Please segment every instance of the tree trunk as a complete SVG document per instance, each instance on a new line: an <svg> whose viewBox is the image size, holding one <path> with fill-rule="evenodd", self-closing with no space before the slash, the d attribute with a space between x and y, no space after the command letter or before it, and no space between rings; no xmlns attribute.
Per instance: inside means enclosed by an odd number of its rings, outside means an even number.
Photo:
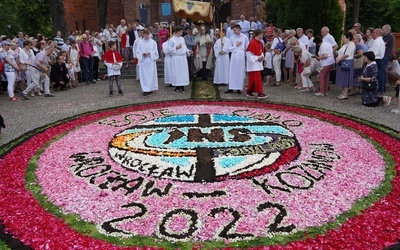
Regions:
<svg viewBox="0 0 400 250"><path fill-rule="evenodd" d="M360 0L353 0L353 4L352 19L352 24L356 23L358 22L359 14L360 4Z"/></svg>
<svg viewBox="0 0 400 250"><path fill-rule="evenodd" d="M63 0L50 0L51 8L51 14L53 25L53 35L54 35L58 32L56 31L61 31L63 37L68 37L65 17L64 4Z"/></svg>
<svg viewBox="0 0 400 250"><path fill-rule="evenodd" d="M102 29L100 28L105 28L106 25L107 9L108 0L97 0L97 8L99 20L99 25L98 30Z"/></svg>

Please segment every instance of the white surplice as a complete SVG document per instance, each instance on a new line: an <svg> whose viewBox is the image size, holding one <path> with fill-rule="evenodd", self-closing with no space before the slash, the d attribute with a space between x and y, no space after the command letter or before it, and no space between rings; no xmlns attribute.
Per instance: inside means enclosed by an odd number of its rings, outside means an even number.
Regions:
<svg viewBox="0 0 400 250"><path fill-rule="evenodd" d="M172 69L171 80L173 86L187 86L189 83L189 72L187 60L187 55L190 51L187 49L185 41L183 37L175 35L168 40L168 47L171 54L171 65ZM175 48L180 45L182 45L182 47L178 49Z"/></svg>
<svg viewBox="0 0 400 250"><path fill-rule="evenodd" d="M133 57L136 58L137 58L136 54L137 46L138 42L143 39L141 37L137 37L139 38L136 38L132 47L133 53ZM136 64L136 80L139 80L139 64L140 63Z"/></svg>
<svg viewBox="0 0 400 250"><path fill-rule="evenodd" d="M216 58L215 63L214 79L213 82L215 84L227 84L229 81L229 39L225 37L224 37L217 40L214 45L214 54Z"/></svg>
<svg viewBox="0 0 400 250"><path fill-rule="evenodd" d="M136 57L138 58L140 66L139 69L139 75L141 87L143 92L148 92L158 90L158 79L156 61L159 57L158 51L157 44L153 39L149 38L150 39L143 39L138 42L136 52ZM148 52L149 54L148 56L144 56L143 54Z"/></svg>
<svg viewBox="0 0 400 250"><path fill-rule="evenodd" d="M164 42L162 45L162 49L164 54L164 83L167 84L172 84L171 78L172 72L172 67L171 63L172 59L169 49L168 44L169 46L168 42Z"/></svg>
<svg viewBox="0 0 400 250"><path fill-rule="evenodd" d="M238 35L234 34L229 40L229 52L231 52L230 66L229 71L229 90L243 90L244 86L245 76L246 78L245 71L245 56L247 47L249 43L248 37L243 34ZM238 47L237 42L242 42Z"/></svg>

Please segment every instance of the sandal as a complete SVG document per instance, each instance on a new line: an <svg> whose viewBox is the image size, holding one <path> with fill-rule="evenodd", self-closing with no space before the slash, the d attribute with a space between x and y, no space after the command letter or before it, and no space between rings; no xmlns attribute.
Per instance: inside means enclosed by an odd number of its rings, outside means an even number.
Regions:
<svg viewBox="0 0 400 250"><path fill-rule="evenodd" d="M280 86L280 83L278 82L276 82L271 85L273 86Z"/></svg>
<svg viewBox="0 0 400 250"><path fill-rule="evenodd" d="M348 99L348 96L338 95L340 96L337 96L338 101L339 100L343 100Z"/></svg>
<svg viewBox="0 0 400 250"><path fill-rule="evenodd" d="M10 100L14 102L19 101L19 98L15 96L11 97L10 96Z"/></svg>

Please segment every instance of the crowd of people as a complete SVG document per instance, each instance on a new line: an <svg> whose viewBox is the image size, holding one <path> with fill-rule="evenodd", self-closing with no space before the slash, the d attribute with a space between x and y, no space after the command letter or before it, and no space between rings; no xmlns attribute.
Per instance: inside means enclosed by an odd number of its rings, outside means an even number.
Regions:
<svg viewBox="0 0 400 250"><path fill-rule="evenodd" d="M249 97L266 98L264 86L279 86L285 83L292 85L301 92L308 92L322 97L330 94L330 82L334 82L341 92L336 98L340 100L345 100L354 95L361 94L362 104L366 106L389 105L394 97L398 103L400 80L399 58L394 51L394 38L390 25L386 24L379 28L369 28L362 32L360 23L354 24L353 28L343 34L339 42L329 33L329 27L322 27L320 35L314 34L314 30L300 28L283 30L274 26L272 21L260 22L257 17L251 17L247 21L243 14L237 22L228 17L226 22L220 29L209 26L201 20L196 23L184 20L178 25L155 22L153 26L147 27L138 20L128 24L123 18L117 28L110 24L98 32L84 31L71 31L66 38L59 31L53 39L46 39L40 34L33 38L20 32L14 39L2 37L0 58L4 68L1 80L8 93L10 101L18 101L15 90L19 91L22 98L27 99L31 96L44 94L45 97L53 97L51 90L63 90L76 87L81 83L94 84L102 78L109 78L109 96L114 95L113 82L116 82L118 94L123 95L120 78L122 67L136 67L136 74L141 86L143 95L148 96L158 89L158 79L156 61L160 58L164 63L164 83L175 87L174 93L185 91L185 87L196 77L203 79L212 78L215 85L223 84L228 86L226 93L242 93L247 83L245 94ZM385 95L387 85L395 87L396 92L395 97ZM107 75L99 76L99 65L102 60L107 70ZM319 80L319 88L315 89L311 75L317 75Z"/></svg>

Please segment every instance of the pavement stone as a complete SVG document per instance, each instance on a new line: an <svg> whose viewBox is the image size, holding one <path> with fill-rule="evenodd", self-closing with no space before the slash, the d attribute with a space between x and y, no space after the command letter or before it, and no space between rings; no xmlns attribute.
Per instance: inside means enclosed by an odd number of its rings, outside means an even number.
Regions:
<svg viewBox="0 0 400 250"><path fill-rule="evenodd" d="M119 96L114 83L114 96L108 97L108 81L104 80L90 85L81 84L76 88L65 91L51 92L56 96L51 98L45 98L44 95L32 97L28 100L21 100L17 102L11 102L6 93L0 94L0 113L4 118L7 128L2 130L0 137L0 147L7 144L14 139L32 130L60 120L87 112L134 104L175 100L190 100L192 96L192 85L185 87L186 92L178 93L173 93L173 88L164 84L163 79L159 79L159 90L148 96L143 96L141 90L139 81L131 79L125 79L121 81L124 96ZM303 105L325 109L354 116L400 131L400 115L391 113L392 109L398 108L398 103L387 107L380 106L375 108L361 106L361 95L352 96L342 101L335 99L340 92L338 88L331 84L330 96L316 96L312 93L300 93L292 86L284 83L278 87L264 86L264 92L270 96L264 99L256 99L247 97L244 91L240 95L234 92L226 95L227 86L218 86L220 100L242 100L289 104L294 105ZM394 96L394 88L388 87L387 95Z"/></svg>

